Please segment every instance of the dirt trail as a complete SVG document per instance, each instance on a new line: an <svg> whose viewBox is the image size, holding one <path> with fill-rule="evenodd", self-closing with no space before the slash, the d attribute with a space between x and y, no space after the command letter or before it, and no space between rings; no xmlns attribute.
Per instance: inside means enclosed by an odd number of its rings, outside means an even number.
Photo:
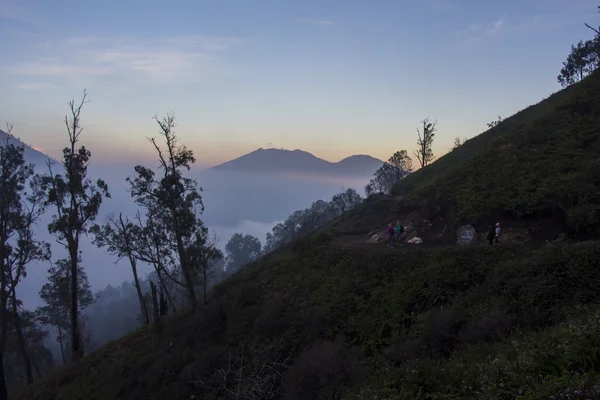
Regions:
<svg viewBox="0 0 600 400"><path fill-rule="evenodd" d="M386 242L376 243L367 241L366 235L344 235L333 238L329 244L329 246L336 248L350 249L369 252L388 253L400 253L408 251L431 250L440 250L449 248L464 247L474 248L472 247L490 246L487 242L473 244L468 246L460 246L453 244L430 243L424 242L420 244L411 244L404 242L398 243L396 242L394 247L387 247ZM541 248L546 243L540 243L533 241L519 243L522 245L524 244L533 249ZM510 242L501 244L501 246L513 246L518 244Z"/></svg>
<svg viewBox="0 0 600 400"><path fill-rule="evenodd" d="M420 244L412 244L403 242L399 243L396 242L394 247L387 247L386 243L376 243L367 241L366 235L344 235L333 238L329 245L333 247L348 249L354 249L363 251L390 252L397 252L416 251L424 249L430 250L433 249L442 249L454 246L443 244L433 244L424 242Z"/></svg>

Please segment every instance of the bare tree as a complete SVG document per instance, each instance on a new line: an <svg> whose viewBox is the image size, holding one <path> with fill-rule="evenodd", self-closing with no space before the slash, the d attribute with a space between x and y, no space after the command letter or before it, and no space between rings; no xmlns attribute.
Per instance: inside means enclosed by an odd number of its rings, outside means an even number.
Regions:
<svg viewBox="0 0 600 400"><path fill-rule="evenodd" d="M265 346L257 347L246 345L246 337L238 345L236 349L230 349L226 357L226 364L220 368L215 369L205 376L192 375L188 376L187 380L197 392L198 396L207 395L230 400L254 399L259 400L272 400L281 398L281 383L285 374L293 366L293 359L292 354L285 354L279 350L283 344L281 338Z"/></svg>
<svg viewBox="0 0 600 400"><path fill-rule="evenodd" d="M414 153L417 158L419 162L421 167L427 166L434 158L433 151L432 147L435 135L437 122L431 122L429 117L422 121L422 131L417 128L418 136L418 140L417 142L418 148Z"/></svg>
<svg viewBox="0 0 600 400"><path fill-rule="evenodd" d="M83 357L83 346L78 325L78 265L80 258L80 252L79 245L81 236L87 234L89 223L95 220L104 197L110 197L106 183L99 178L95 185L87 176L87 170L92 153L83 146L77 148L80 136L83 129L80 124L80 115L83 106L86 102L88 92L84 91L81 102L77 105L74 100L69 102L71 118L65 116L65 123L69 138L69 146L63 149L63 163L64 175L53 173L52 162L48 162L49 173L43 180L47 195L45 205L54 207L55 211L52 222L48 226L48 231L56 235L58 243L65 247L69 253L71 288L71 311L71 335L72 357L74 361Z"/></svg>
<svg viewBox="0 0 600 400"><path fill-rule="evenodd" d="M586 24L584 25L596 33L596 35L599 35L600 37L600 28L598 29L594 28L590 25L588 23L584 23ZM598 6L598 11L600 14L600 6Z"/></svg>

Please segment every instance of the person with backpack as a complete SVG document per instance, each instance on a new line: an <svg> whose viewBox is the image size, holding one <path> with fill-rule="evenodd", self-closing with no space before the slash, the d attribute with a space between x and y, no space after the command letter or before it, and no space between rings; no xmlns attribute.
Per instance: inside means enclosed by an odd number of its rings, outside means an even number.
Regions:
<svg viewBox="0 0 600 400"><path fill-rule="evenodd" d="M396 239L397 241L401 241L403 233L404 233L404 228L399 220L397 223L395 229Z"/></svg>
<svg viewBox="0 0 600 400"><path fill-rule="evenodd" d="M387 230L388 238L387 246L389 247L393 247L394 234L395 232L394 228L391 222L390 224L389 222Z"/></svg>

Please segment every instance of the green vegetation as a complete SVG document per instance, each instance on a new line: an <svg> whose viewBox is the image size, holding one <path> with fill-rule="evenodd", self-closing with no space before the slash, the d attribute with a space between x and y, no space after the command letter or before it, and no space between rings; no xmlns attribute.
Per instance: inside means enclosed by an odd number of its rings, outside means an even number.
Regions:
<svg viewBox="0 0 600 400"><path fill-rule="evenodd" d="M436 252L418 251L391 255L348 252L312 243L284 255L261 261L217 287L209 305L194 316L174 316L162 332L148 332L145 328L96 352L79 363L70 366L35 387L37 399L68 399L161 398L188 399L191 395L230 398L225 392L258 379L282 383L283 391L304 398L324 398L326 391L332 392L348 386L350 398L372 398L384 395L410 399L439 392L438 398L512 398L519 394L536 398L575 385L598 382L600 362L597 337L590 336L600 325L598 260L600 256L599 243L554 244L532 254L526 247L451 249ZM266 362L279 367L278 373L261 369ZM322 384L330 376L336 377L330 387ZM364 378L358 386L351 386L356 377ZM220 376L218 371L231 369L229 375ZM289 354L297 358L293 367ZM338 364L338 356L346 361Z"/></svg>

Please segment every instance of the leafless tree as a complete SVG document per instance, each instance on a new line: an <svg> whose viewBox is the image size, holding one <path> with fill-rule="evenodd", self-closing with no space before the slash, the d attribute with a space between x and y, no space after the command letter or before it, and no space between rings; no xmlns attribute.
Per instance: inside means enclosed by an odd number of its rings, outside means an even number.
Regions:
<svg viewBox="0 0 600 400"><path fill-rule="evenodd" d="M292 366L293 358L291 354L281 355L278 350L282 343L280 339L262 348L248 347L245 339L238 343L237 349L230 349L227 356L227 362L225 366L217 369L207 376L203 377L192 375L188 377L188 381L201 391L223 399L239 400L244 399L268 400L280 398L280 384L286 371Z"/></svg>
<svg viewBox="0 0 600 400"><path fill-rule="evenodd" d="M432 147L435 135L437 122L431 122L429 117L422 121L422 130L417 129L418 134L418 138L417 142L418 148L414 153L417 158L419 162L421 167L427 166L434 158L433 151Z"/></svg>

